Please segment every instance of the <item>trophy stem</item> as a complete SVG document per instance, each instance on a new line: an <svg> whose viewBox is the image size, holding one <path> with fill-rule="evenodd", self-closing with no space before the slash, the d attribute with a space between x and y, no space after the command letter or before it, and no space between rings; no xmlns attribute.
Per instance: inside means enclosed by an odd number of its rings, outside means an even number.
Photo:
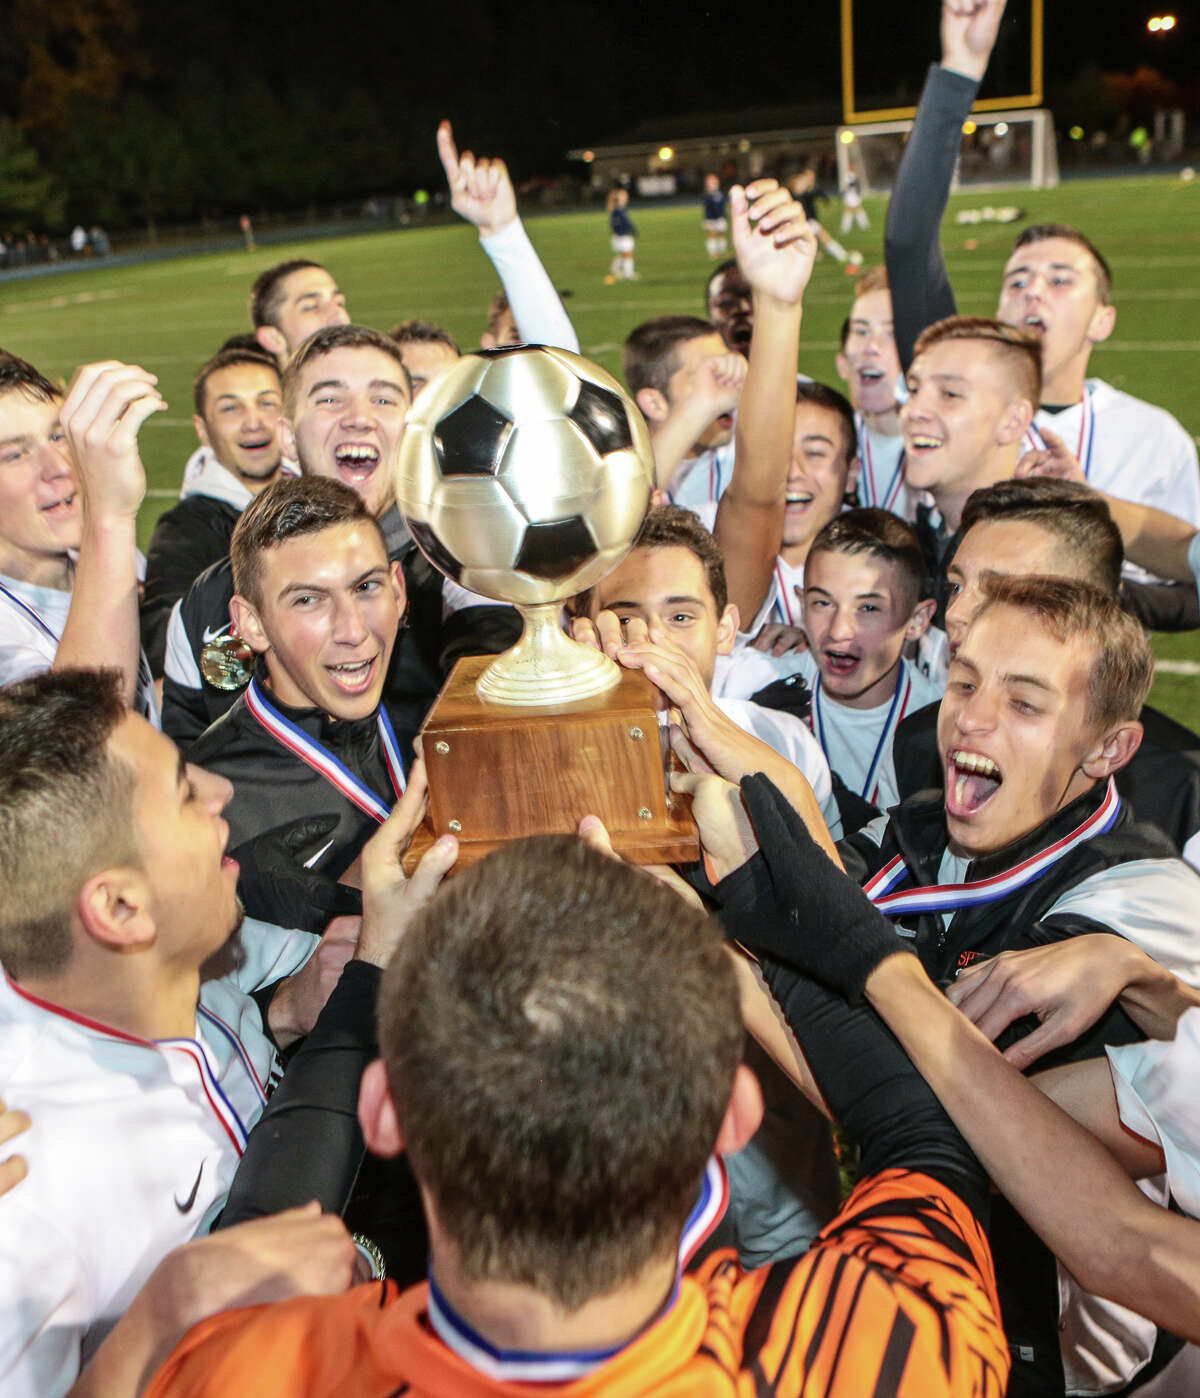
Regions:
<svg viewBox="0 0 1200 1398"><path fill-rule="evenodd" d="M584 646L568 637L561 628L559 602L517 605L524 619L524 631L518 643L488 666L476 683L476 693L485 703L535 707L563 704L600 696L619 684L620 668L601 651Z"/></svg>

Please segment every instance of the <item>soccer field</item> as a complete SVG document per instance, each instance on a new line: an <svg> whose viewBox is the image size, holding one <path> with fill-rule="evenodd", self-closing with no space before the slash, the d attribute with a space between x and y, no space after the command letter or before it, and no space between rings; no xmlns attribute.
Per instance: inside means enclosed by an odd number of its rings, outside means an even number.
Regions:
<svg viewBox="0 0 1200 1398"><path fill-rule="evenodd" d="M465 348L477 344L488 300L499 284L471 229L462 225L275 246L252 254L227 252L134 266L87 266L68 274L0 284L0 344L54 375L68 376L81 361L113 357L138 362L156 373L171 410L146 424L142 447L152 493L139 524L142 542L178 487L182 465L196 444L191 424L191 380L196 369L228 335L248 328L247 292L258 271L289 256L308 256L327 264L338 278L356 320L385 329L408 315L434 319L451 330ZM1092 371L1119 387L1169 408L1194 436L1200 433L1200 183L1148 177L1069 183L1053 191L957 195L951 202L943 239L962 311L991 315L1014 226L954 224L955 209L1016 202L1028 221L1056 220L1076 224L1091 234L1113 264L1118 321L1113 337L1092 357ZM585 353L619 375L619 347L630 327L649 316L671 312L703 312L703 286L708 272L697 207L636 209L638 282L603 285L609 257L607 220L600 211L531 220L530 232L566 302ZM818 263L807 297L799 367L811 376L837 383L833 360L852 288L839 265L827 258ZM1200 728L1200 633L1154 638L1158 657L1193 673L1159 673L1152 700L1194 728ZM846 240L870 262L882 259L883 200L868 200L870 232ZM827 205L826 221L835 229L839 205Z"/></svg>

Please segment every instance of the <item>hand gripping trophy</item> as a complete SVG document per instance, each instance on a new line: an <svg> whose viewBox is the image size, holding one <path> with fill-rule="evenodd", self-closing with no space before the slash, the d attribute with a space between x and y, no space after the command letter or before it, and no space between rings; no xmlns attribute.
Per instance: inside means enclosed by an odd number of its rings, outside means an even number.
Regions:
<svg viewBox="0 0 1200 1398"><path fill-rule="evenodd" d="M601 815L618 851L646 863L695 857L695 833L683 803L665 791L663 750L648 680L567 637L560 623L561 602L598 582L627 555L646 512L653 487L653 455L642 416L614 378L583 357L557 348L527 345L465 355L429 385L410 411L396 471L397 502L420 549L435 567L467 590L516 605L525 619L521 641L499 657L460 660L421 730L429 778L431 839L450 831L460 839L460 868L512 837L573 830L584 813Z"/></svg>

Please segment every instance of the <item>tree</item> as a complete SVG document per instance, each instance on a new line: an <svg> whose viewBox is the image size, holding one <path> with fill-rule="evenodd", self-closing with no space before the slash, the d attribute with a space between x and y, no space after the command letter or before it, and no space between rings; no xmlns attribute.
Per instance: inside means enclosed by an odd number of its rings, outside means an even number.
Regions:
<svg viewBox="0 0 1200 1398"><path fill-rule="evenodd" d="M12 120L0 118L0 228L16 226L39 230L59 224L63 214L63 197L56 188L52 176L42 170L36 153Z"/></svg>

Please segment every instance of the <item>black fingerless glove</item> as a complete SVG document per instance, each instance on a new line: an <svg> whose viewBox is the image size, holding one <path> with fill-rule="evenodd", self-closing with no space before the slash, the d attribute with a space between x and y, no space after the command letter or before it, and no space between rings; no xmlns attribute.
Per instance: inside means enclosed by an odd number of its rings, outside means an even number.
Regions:
<svg viewBox="0 0 1200 1398"><path fill-rule="evenodd" d="M743 799L761 848L758 854L715 887L711 894L720 907L719 918L728 936L754 952L766 954L809 975L855 1004L861 1001L866 980L880 962L897 952L912 952L856 884L842 872L812 838L800 817L770 780L760 772L741 781Z"/></svg>

